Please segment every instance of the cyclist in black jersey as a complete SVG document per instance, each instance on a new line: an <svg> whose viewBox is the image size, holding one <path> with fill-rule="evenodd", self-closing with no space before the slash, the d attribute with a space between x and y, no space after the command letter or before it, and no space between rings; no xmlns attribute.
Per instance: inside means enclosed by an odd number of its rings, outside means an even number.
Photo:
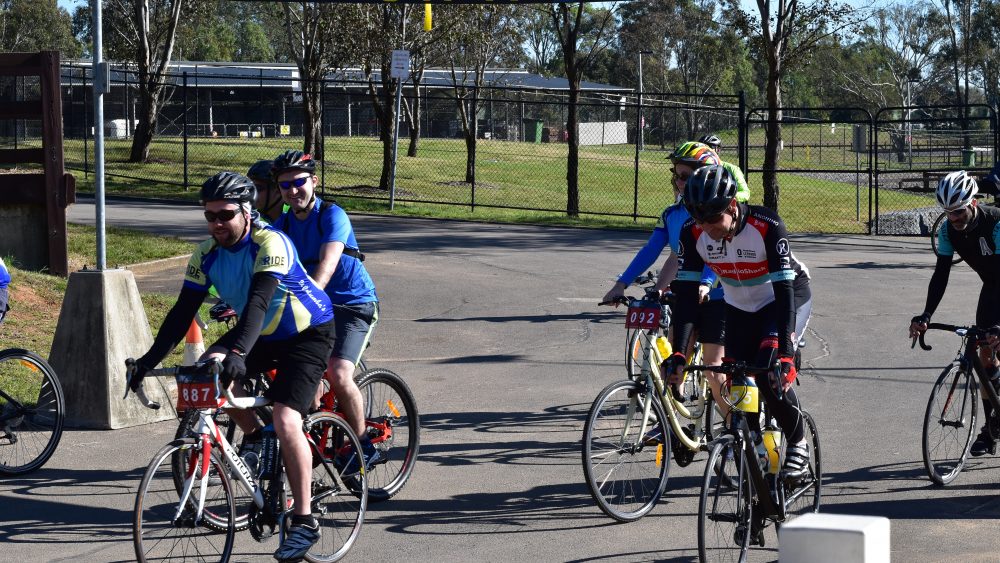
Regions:
<svg viewBox="0 0 1000 563"><path fill-rule="evenodd" d="M942 224L937 234L938 244L938 256L934 271L929 283L924 312L910 320L909 336L914 339L927 330L928 323L943 297L951 270L953 256L956 252L980 277L983 283L976 311L976 326L987 328L1000 324L1000 257L997 253L1000 242L1000 209L987 205L979 205L976 195L978 191L977 181L964 171L956 171L942 178L936 190L937 201L947 214L949 220ZM988 429L988 422L993 414L992 405L984 395L984 426L971 448L971 455L978 456L996 452L996 441L992 438ZM995 385L1000 365L990 347L982 346L979 350L981 360Z"/></svg>

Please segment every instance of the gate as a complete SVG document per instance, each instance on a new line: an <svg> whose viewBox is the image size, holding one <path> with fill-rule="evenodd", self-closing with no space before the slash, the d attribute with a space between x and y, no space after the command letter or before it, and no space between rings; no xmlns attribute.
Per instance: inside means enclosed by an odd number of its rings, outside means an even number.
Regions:
<svg viewBox="0 0 1000 563"><path fill-rule="evenodd" d="M939 179L951 171L965 170L981 177L991 169L997 157L998 138L996 110L986 105L965 106L886 107L876 112L874 141L871 150L875 163L874 172L874 233L885 235L910 235L927 234L940 210L933 196Z"/></svg>
<svg viewBox="0 0 1000 563"><path fill-rule="evenodd" d="M782 108L781 129L782 143L778 165L775 169L781 189L779 210L789 232L858 233L871 234L873 161L868 148L872 145L873 118L867 110L860 108ZM774 121L767 118L767 108L755 108L748 113L746 131L743 146L746 176L751 189L751 203L763 202L762 179L765 144L765 126Z"/></svg>

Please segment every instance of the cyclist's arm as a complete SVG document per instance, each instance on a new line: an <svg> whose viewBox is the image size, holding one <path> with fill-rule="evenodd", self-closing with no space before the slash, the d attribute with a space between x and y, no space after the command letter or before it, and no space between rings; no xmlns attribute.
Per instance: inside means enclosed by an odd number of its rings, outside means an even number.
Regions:
<svg viewBox="0 0 1000 563"><path fill-rule="evenodd" d="M177 345L186 333L199 307L207 295L207 291L186 285L182 288L177 301L165 317L149 350L141 359L141 363L147 367L153 367L160 363Z"/></svg>
<svg viewBox="0 0 1000 563"><path fill-rule="evenodd" d="M232 350L234 349L244 354L250 351L260 334L263 327L265 316L271 300L279 284L279 277L272 272L259 272L254 274L250 286L247 304L236 325L220 338L219 343Z"/></svg>
<svg viewBox="0 0 1000 563"><path fill-rule="evenodd" d="M654 229L647 242L639 251L635 256L625 271L618 279L618 283L627 288L636 278L644 273L654 263L668 243L668 237L666 229L658 227Z"/></svg>
<svg viewBox="0 0 1000 563"><path fill-rule="evenodd" d="M676 276L678 269L678 259L676 254L672 253L670 255L664 263L657 277L657 280L654 287L662 293L662 292L666 291Z"/></svg>
<svg viewBox="0 0 1000 563"><path fill-rule="evenodd" d="M692 334L698 306L698 288L703 270L706 266L702 258L695 249L695 240L690 226L686 226L680 233L680 248L684 254L678 256L679 269L676 279L672 285L676 296L673 319L673 330L674 336L673 349L679 351L688 350L688 344Z"/></svg>
<svg viewBox="0 0 1000 563"><path fill-rule="evenodd" d="M765 248L767 252L767 262L769 275L775 299L775 319L777 332L779 336L778 349L779 356L793 357L795 349L792 341L791 335L795 328L795 315L794 282L796 274L793 264L794 260L788 239L787 231L782 221L775 214L775 223L769 228L765 237Z"/></svg>
<svg viewBox="0 0 1000 563"><path fill-rule="evenodd" d="M928 318L933 315L941 301L945 292L949 279L952 262L952 255L938 256L934 271L928 286L928 291L924 311Z"/></svg>
<svg viewBox="0 0 1000 563"><path fill-rule="evenodd" d="M325 234L321 243L319 253L319 262L312 276L314 280L321 289L325 289L327 285L339 266L345 248L353 231L349 217L343 209L334 204L328 206L318 219L324 224L321 230Z"/></svg>
<svg viewBox="0 0 1000 563"><path fill-rule="evenodd" d="M311 277L320 289L325 289L339 264L345 246L342 242L336 241L321 244L319 255L319 261Z"/></svg>

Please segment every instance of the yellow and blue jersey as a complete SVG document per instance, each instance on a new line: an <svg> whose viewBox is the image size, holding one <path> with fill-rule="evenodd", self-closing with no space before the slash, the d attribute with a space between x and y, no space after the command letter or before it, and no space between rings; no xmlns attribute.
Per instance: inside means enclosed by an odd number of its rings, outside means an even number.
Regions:
<svg viewBox="0 0 1000 563"><path fill-rule="evenodd" d="M261 222L255 222L247 236L232 247L221 247L212 238L200 244L190 259L184 281L185 286L204 292L213 286L220 297L242 316L247 304L251 282L255 274L266 273L277 278L279 283L266 312L260 338L265 341L286 339L314 326L333 320L333 309L329 298L308 275L299 260L294 246L285 234Z"/></svg>

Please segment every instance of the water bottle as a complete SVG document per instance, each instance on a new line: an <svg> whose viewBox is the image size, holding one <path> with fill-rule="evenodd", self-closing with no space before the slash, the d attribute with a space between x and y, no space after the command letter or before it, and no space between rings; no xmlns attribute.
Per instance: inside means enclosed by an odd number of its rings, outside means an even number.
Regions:
<svg viewBox="0 0 1000 563"><path fill-rule="evenodd" d="M772 426L768 426L763 433L763 444L767 450L768 460L768 468L767 473L772 474L777 474L781 468L780 450L782 439L782 434L781 430Z"/></svg>
<svg viewBox="0 0 1000 563"><path fill-rule="evenodd" d="M754 441L756 453L757 453L758 463L762 471L763 472L767 473L769 468L769 457L768 452L761 435L755 432L752 432L752 437Z"/></svg>
<svg viewBox="0 0 1000 563"><path fill-rule="evenodd" d="M280 473L280 445L272 424L269 424L262 429L262 445L260 459L260 470L262 478L272 478Z"/></svg>
<svg viewBox="0 0 1000 563"><path fill-rule="evenodd" d="M658 335L655 340L656 346L661 355L662 358L665 359L671 355L672 351L671 345L666 337L662 335Z"/></svg>

